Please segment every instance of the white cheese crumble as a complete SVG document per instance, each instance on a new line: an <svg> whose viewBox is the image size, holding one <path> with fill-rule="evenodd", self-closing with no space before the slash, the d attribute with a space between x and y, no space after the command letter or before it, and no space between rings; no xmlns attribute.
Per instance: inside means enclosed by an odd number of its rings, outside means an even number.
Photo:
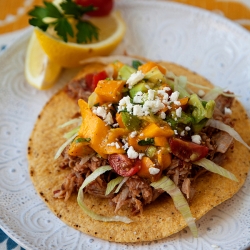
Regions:
<svg viewBox="0 0 250 250"><path fill-rule="evenodd" d="M134 105L133 110L133 115L137 116L141 117L139 116L144 116L144 114L143 107L140 105Z"/></svg>
<svg viewBox="0 0 250 250"><path fill-rule="evenodd" d="M176 115L177 117L181 117L182 112L182 108L180 106L177 110L176 108Z"/></svg>
<svg viewBox="0 0 250 250"><path fill-rule="evenodd" d="M229 108L225 107L224 112L226 115L231 115L232 114L232 110Z"/></svg>
<svg viewBox="0 0 250 250"><path fill-rule="evenodd" d="M203 97L205 94L206 93L202 90L198 90L198 93L197 94L201 97Z"/></svg>
<svg viewBox="0 0 250 250"><path fill-rule="evenodd" d="M159 173L160 171L160 169L154 167L150 167L149 169L149 173L152 175L155 175Z"/></svg>
<svg viewBox="0 0 250 250"><path fill-rule="evenodd" d="M128 157L128 158L132 159L136 159L139 155L138 152L135 151L133 147L134 146L130 146L128 149L127 153Z"/></svg>
<svg viewBox="0 0 250 250"><path fill-rule="evenodd" d="M100 117L104 119L106 117L107 113L107 111L105 107L97 106L99 107L93 107L92 109L93 113Z"/></svg>
<svg viewBox="0 0 250 250"><path fill-rule="evenodd" d="M172 93L170 97L170 101L174 102L177 101L180 93L177 91L176 91Z"/></svg>
<svg viewBox="0 0 250 250"><path fill-rule="evenodd" d="M160 117L163 121L166 117L166 114L163 112L160 113Z"/></svg>
<svg viewBox="0 0 250 250"><path fill-rule="evenodd" d="M192 129L188 126L186 126L185 129L186 131L190 131Z"/></svg>
<svg viewBox="0 0 250 250"><path fill-rule="evenodd" d="M134 131L130 133L130 137L133 138L137 135L137 131Z"/></svg>
<svg viewBox="0 0 250 250"><path fill-rule="evenodd" d="M196 143L197 144L201 144L201 139L200 135L192 135L191 138L192 142Z"/></svg>
<svg viewBox="0 0 250 250"><path fill-rule="evenodd" d="M114 122L112 116L110 112L109 111L104 119L104 122L109 125L113 124Z"/></svg>
<svg viewBox="0 0 250 250"><path fill-rule="evenodd" d="M139 159L143 159L141 158L146 154L142 153L139 153Z"/></svg>
<svg viewBox="0 0 250 250"><path fill-rule="evenodd" d="M143 94L140 90L139 92L137 92L133 99L133 102L136 103L142 103L143 101Z"/></svg>
<svg viewBox="0 0 250 250"><path fill-rule="evenodd" d="M110 125L114 123L112 116L110 112L107 112L107 108L100 106L96 107L94 107L92 108L92 112L103 119L106 124Z"/></svg>
<svg viewBox="0 0 250 250"><path fill-rule="evenodd" d="M129 112L131 112L133 108L133 104L131 103L130 98L129 96L126 96L124 97L119 101L118 112L123 111L125 109Z"/></svg>
<svg viewBox="0 0 250 250"><path fill-rule="evenodd" d="M148 99L149 101L153 101L155 97L155 91L151 89L149 89L148 92Z"/></svg>
<svg viewBox="0 0 250 250"><path fill-rule="evenodd" d="M179 134L182 136L185 136L185 131L183 131Z"/></svg>
<svg viewBox="0 0 250 250"><path fill-rule="evenodd" d="M110 142L112 143L108 143L107 146L115 146L118 150L120 147L120 146L118 142Z"/></svg>
<svg viewBox="0 0 250 250"><path fill-rule="evenodd" d="M143 79L145 75L141 72L143 71L138 71L134 73L130 75L130 76L126 83L128 84L128 88L130 89L141 80Z"/></svg>

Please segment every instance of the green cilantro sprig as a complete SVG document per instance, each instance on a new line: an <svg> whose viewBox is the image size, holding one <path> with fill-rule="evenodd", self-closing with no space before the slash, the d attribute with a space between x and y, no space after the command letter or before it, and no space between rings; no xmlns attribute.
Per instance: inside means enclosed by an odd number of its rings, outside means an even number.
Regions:
<svg viewBox="0 0 250 250"><path fill-rule="evenodd" d="M90 6L84 7L77 4L71 0L66 0L59 5L63 11L61 12L54 4L50 2L44 1L44 7L39 6L35 6L28 14L33 17L29 20L29 24L37 27L44 31L46 31L50 26L54 26L54 30L56 31L58 36L61 37L66 43L68 40L68 35L74 38L74 32L72 26L68 20L69 17L72 17L77 20L76 27L77 31L76 36L77 43L83 43L92 42L93 39L98 40L98 35L99 29L89 21L83 19L83 15L90 11L94 11L96 7ZM47 17L51 18L52 22L48 23L45 22L45 18L49 18Z"/></svg>

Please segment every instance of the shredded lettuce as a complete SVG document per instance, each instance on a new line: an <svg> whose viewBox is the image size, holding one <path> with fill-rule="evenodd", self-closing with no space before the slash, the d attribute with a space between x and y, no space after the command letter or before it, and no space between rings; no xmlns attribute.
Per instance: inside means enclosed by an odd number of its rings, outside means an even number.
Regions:
<svg viewBox="0 0 250 250"><path fill-rule="evenodd" d="M106 166L102 166L98 168L87 177L82 184L79 190L80 193L80 189L83 190L87 185L93 181L99 176L104 173L111 170L113 168L109 165L104 165Z"/></svg>
<svg viewBox="0 0 250 250"><path fill-rule="evenodd" d="M77 200L78 204L85 213L89 216L95 220L97 220L105 222L119 221L120 222L129 223L133 222L132 220L127 217L121 216L114 216L110 217L104 216L97 214L90 209L85 205L83 201L84 199L83 190L87 185L93 181L99 176L104 173L111 170L113 168L112 167L108 165L97 168L92 174L91 174L85 179L80 188L78 192Z"/></svg>
<svg viewBox="0 0 250 250"><path fill-rule="evenodd" d="M237 132L231 127L218 120L210 119L209 119L206 125L207 126L209 126L226 132L230 135L236 140L243 144L244 146L250 150L250 146L248 146Z"/></svg>
<svg viewBox="0 0 250 250"><path fill-rule="evenodd" d="M63 128L72 124L75 124L76 123L80 125L82 121L82 117L78 117L80 118L75 118L68 121L63 124L59 125L58 128Z"/></svg>
<svg viewBox="0 0 250 250"><path fill-rule="evenodd" d="M78 132L74 134L67 140L67 141L60 146L54 157L54 159L56 159L60 156L62 152L74 139L78 134Z"/></svg>
<svg viewBox="0 0 250 250"><path fill-rule="evenodd" d="M130 177L124 177L123 179L118 186L115 191L115 193L118 193L120 189L123 185L128 179Z"/></svg>
<svg viewBox="0 0 250 250"><path fill-rule="evenodd" d="M107 185L106 191L105 194L106 195L110 194L113 189L119 184L123 181L124 178L122 176L118 176L117 178L111 180Z"/></svg>
<svg viewBox="0 0 250 250"><path fill-rule="evenodd" d="M218 87L213 87L215 88L211 89L205 96L204 95L202 99L206 101L213 100L215 100L218 96L224 92L222 88Z"/></svg>
<svg viewBox="0 0 250 250"><path fill-rule="evenodd" d="M195 223L195 219L192 215L188 203L180 190L171 179L166 176L163 176L159 181L151 183L151 186L155 188L156 189L162 189L168 193L171 197L173 200L174 204L176 208L182 215L190 229L194 237L198 237L198 231L197 227Z"/></svg>
<svg viewBox="0 0 250 250"><path fill-rule="evenodd" d="M68 139L69 138L76 133L78 133L78 132L80 128L80 126L77 127L68 132L63 135L64 138Z"/></svg>
<svg viewBox="0 0 250 250"><path fill-rule="evenodd" d="M238 182L238 180L234 174L225 169L211 161L205 158L204 158L197 161L193 162L195 164L203 167L211 172L216 173L222 176L232 180Z"/></svg>

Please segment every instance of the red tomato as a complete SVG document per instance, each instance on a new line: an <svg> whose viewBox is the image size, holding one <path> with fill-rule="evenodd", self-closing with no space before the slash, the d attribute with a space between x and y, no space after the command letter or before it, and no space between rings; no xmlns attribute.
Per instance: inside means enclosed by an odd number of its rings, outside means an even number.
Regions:
<svg viewBox="0 0 250 250"><path fill-rule="evenodd" d="M123 154L113 154L108 156L109 163L111 166L115 171L115 172L124 177L131 176L137 173L141 168L141 160L133 160L129 159L127 155Z"/></svg>
<svg viewBox="0 0 250 250"><path fill-rule="evenodd" d="M94 74L91 73L86 75L85 78L86 84L89 90L93 92L95 89L97 85L99 80L103 80L107 78L108 76L106 72L107 71L101 71L101 72Z"/></svg>
<svg viewBox="0 0 250 250"><path fill-rule="evenodd" d="M91 5L97 8L96 9L96 10L92 12L88 12L87 15L92 16L104 16L108 15L111 11L113 7L113 0L75 0L75 1L78 5L87 6Z"/></svg>
<svg viewBox="0 0 250 250"><path fill-rule="evenodd" d="M85 77L85 81L88 89L92 91L93 91L92 88L93 88L92 84L93 86L93 78L94 74L90 73L91 74L87 74Z"/></svg>
<svg viewBox="0 0 250 250"><path fill-rule="evenodd" d="M191 142L182 140L178 138L170 138L169 143L172 153L179 158L183 160L188 162L191 161L195 161L204 158L208 154L208 150L210 150L205 146L201 145Z"/></svg>
<svg viewBox="0 0 250 250"><path fill-rule="evenodd" d="M108 76L106 72L107 71L102 71L98 73L93 76L93 82L92 84L94 88L95 89L99 81L99 80L103 80L107 78Z"/></svg>

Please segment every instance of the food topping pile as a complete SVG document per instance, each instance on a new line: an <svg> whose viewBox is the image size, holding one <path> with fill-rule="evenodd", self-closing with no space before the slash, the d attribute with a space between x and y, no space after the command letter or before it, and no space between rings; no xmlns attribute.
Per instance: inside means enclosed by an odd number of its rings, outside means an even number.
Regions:
<svg viewBox="0 0 250 250"><path fill-rule="evenodd" d="M144 206L151 203L165 192L173 199L175 206L180 212L186 221L194 235L197 235L197 229L188 204L196 193L193 184L198 176L206 174L207 170L223 176L237 182L235 175L220 166L228 149L233 146L234 138L248 147L233 128L233 122L231 118L231 108L234 98L233 93L226 93L217 87L207 92L206 87L191 83L185 76L177 76L156 62L147 62L133 61L132 66L127 65L119 61L115 61L107 66L103 71L93 74L89 74L79 80L73 80L68 85L65 90L69 95L77 100L82 113L61 126L76 124L75 128L66 134L67 142L57 151L56 158L63 157L61 168L71 168L71 172L66 178L60 189L54 191L54 197L68 200L73 192L78 192L78 203L85 212L94 219L105 221L122 221L127 223L132 222L130 218L119 216L108 217L93 213L84 203L84 193L103 198L110 199L116 213L124 207L129 207L133 215L143 212ZM194 93L191 89L192 85L200 89L198 93ZM84 98L88 90L92 91L88 99Z"/></svg>

